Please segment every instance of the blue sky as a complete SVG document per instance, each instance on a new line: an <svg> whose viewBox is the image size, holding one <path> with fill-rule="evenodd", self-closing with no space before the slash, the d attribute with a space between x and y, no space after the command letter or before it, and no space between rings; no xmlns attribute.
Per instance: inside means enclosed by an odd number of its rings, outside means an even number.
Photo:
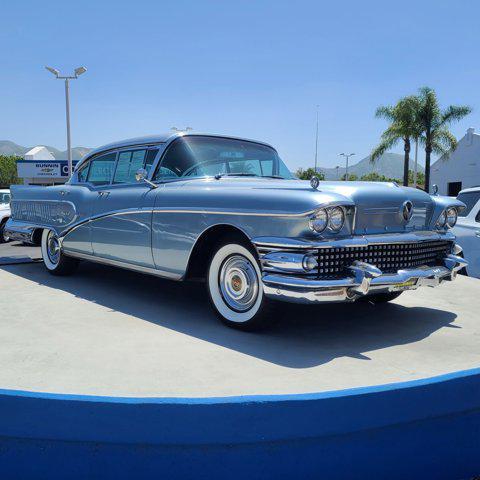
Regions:
<svg viewBox="0 0 480 480"><path fill-rule="evenodd" d="M46 144L65 149L64 86L43 68L47 64L68 72L83 64L89 71L72 84L72 145L95 146L118 139L164 131L172 126L191 126L198 131L225 133L265 140L274 144L292 169L314 163L315 105L320 104L319 166L334 166L340 163L338 152L356 152L357 161L367 155L376 142L385 124L372 116L377 105L390 103L426 84L436 89L442 104L470 104L475 112L452 129L460 137L470 125L480 130L480 64L478 60L480 3L475 1L327 1L131 1L39 1L2 2L0 38L0 139L9 139L23 145Z"/></svg>

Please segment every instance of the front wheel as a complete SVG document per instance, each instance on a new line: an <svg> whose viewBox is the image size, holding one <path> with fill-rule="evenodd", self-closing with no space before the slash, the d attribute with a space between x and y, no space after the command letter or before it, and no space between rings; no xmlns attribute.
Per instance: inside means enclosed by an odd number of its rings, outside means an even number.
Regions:
<svg viewBox="0 0 480 480"><path fill-rule="evenodd" d="M207 287L212 304L216 312L224 323L230 327L245 330L253 330L258 329L266 325L268 319L267 314L268 301L265 297L261 281L261 273L259 265L252 251L242 244L228 242L218 247L210 261L207 278Z"/></svg>
<svg viewBox="0 0 480 480"><path fill-rule="evenodd" d="M60 242L56 234L53 230L44 229L42 235L41 244L41 248L44 264L49 273L53 275L68 275L74 272L74 271L78 265L78 260L65 256L61 249Z"/></svg>

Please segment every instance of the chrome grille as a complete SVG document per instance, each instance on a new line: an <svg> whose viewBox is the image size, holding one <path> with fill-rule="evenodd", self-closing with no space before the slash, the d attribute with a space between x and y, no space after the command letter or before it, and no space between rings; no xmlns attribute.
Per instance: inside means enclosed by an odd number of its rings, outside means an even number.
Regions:
<svg viewBox="0 0 480 480"><path fill-rule="evenodd" d="M440 264L441 260L451 252L452 243L448 241L428 241L419 243L407 243L363 246L357 247L323 248L318 251L318 274L320 277L329 276L333 276L346 273L347 268L356 260L362 261L373 265L380 269L383 273L392 273L405 268L413 268L421 266L432 266Z"/></svg>
<svg viewBox="0 0 480 480"><path fill-rule="evenodd" d="M43 201L31 201L13 200L11 203L11 215L14 220L29 222L36 224L45 225L60 226L67 225L75 219L76 213L74 207L71 203L58 201L53 202Z"/></svg>

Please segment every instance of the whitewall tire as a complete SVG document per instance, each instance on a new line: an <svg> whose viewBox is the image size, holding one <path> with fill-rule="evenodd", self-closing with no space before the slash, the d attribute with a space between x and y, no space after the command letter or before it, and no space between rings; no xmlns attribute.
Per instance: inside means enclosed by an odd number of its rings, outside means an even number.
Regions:
<svg viewBox="0 0 480 480"><path fill-rule="evenodd" d="M78 262L76 259L70 258L64 255L61 249L61 245L56 233L52 230L45 229L42 233L41 246L41 250L44 264L49 273L56 275L69 275L76 269Z"/></svg>
<svg viewBox="0 0 480 480"><path fill-rule="evenodd" d="M265 313L267 301L264 295L261 279L261 273L259 265L253 253L246 247L238 243L228 242L218 247L211 259L207 276L207 287L213 307L224 323L232 327L245 330L252 330L265 325Z"/></svg>

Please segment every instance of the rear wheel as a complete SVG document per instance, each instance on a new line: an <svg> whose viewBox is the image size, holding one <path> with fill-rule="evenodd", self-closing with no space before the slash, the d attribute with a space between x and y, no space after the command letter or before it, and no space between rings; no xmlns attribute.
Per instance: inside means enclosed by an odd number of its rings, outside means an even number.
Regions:
<svg viewBox="0 0 480 480"><path fill-rule="evenodd" d="M261 281L261 271L254 252L252 248L235 240L226 240L217 247L210 260L207 277L207 286L211 302L217 314L224 323L230 327L245 330L254 330L266 326L268 319L268 311L269 301L265 297Z"/></svg>
<svg viewBox="0 0 480 480"><path fill-rule="evenodd" d="M42 234L41 245L42 256L46 269L53 275L68 275L74 272L78 265L78 260L65 256L61 249L61 246L58 237L54 231L45 229Z"/></svg>
<svg viewBox="0 0 480 480"><path fill-rule="evenodd" d="M368 295L362 298L364 301L371 302L375 304L379 304L386 303L395 299L399 297L403 292L399 291L401 292L395 292L381 293Z"/></svg>

